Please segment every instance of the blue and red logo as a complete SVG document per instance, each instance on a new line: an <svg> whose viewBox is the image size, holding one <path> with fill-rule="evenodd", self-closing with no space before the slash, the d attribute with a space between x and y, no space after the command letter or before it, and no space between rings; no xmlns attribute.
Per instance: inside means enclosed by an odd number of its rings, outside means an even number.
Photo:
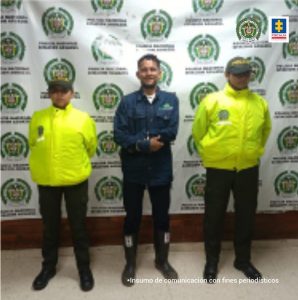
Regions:
<svg viewBox="0 0 298 300"><path fill-rule="evenodd" d="M269 22L270 26L269 35L269 42L282 42L282 43L290 41L289 40L289 18L287 17L268 17L270 18Z"/></svg>

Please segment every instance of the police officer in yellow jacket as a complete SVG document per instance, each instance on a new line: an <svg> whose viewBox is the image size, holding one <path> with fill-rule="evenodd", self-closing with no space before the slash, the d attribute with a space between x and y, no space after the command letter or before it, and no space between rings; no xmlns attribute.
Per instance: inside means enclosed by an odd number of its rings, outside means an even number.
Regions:
<svg viewBox="0 0 298 300"><path fill-rule="evenodd" d="M94 281L90 268L89 247L85 225L88 197L88 178L91 173L91 164L90 159L95 152L97 143L95 123L88 114L75 109L70 102L73 96L72 82L61 80L56 80L49 83L48 91L52 102L52 106L34 113L31 120L29 131L30 157L29 162L32 180L38 184L40 212L43 222L43 231L42 254L43 258L42 269L33 282L33 290L40 290L45 288L49 281L56 273L56 267L58 256L59 237L61 214L61 207L62 195L64 197L74 245L74 251L79 272L81 290L87 291L93 289Z"/></svg>
<svg viewBox="0 0 298 300"><path fill-rule="evenodd" d="M262 277L260 273L252 264L250 258L252 233L257 204L258 184L258 170L259 160L264 151L265 144L271 129L271 122L267 102L259 95L249 90L248 85L251 73L251 69L248 60L241 57L235 57L228 62L225 73L228 82L223 91L212 93L206 96L199 105L193 125L192 131L196 146L203 162L203 166L207 169L205 195L204 234L206 258L206 263L203 275L208 283L214 283L217 276L221 237L225 214L231 190L234 196L235 224L235 235L234 240L235 256L234 267L243 272L249 279L258 279Z"/></svg>

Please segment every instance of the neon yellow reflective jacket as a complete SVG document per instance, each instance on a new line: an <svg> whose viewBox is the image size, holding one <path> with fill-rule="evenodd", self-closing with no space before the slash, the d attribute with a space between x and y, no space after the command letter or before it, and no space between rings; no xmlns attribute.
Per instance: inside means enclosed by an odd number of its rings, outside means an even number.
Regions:
<svg viewBox="0 0 298 300"><path fill-rule="evenodd" d="M232 170L241 170L258 165L259 159L263 153L265 145L271 129L271 121L267 102L259 95L247 89L236 91L227 83L223 91L212 93L206 96L199 105L195 117L193 125L192 132L196 146L203 162L204 167Z"/></svg>
<svg viewBox="0 0 298 300"><path fill-rule="evenodd" d="M64 186L77 184L87 179L90 175L92 169L90 159L94 155L97 145L97 141L95 123L87 113L77 110L69 103L65 109L56 108L52 106L48 108L34 113L31 120L29 128L29 143L31 152L29 162L32 180L40 185L55 186Z"/></svg>

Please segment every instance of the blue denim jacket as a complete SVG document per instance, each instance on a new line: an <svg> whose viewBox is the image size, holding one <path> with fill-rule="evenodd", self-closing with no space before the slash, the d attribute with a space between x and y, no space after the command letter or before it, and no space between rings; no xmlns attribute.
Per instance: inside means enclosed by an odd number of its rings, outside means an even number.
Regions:
<svg viewBox="0 0 298 300"><path fill-rule="evenodd" d="M175 140L177 134L179 118L179 109L178 100L175 94L162 91L158 89L154 100L151 105L141 90L136 91L123 97L117 109L114 121L114 136L115 140L121 147L120 155L122 163L122 169L124 176L124 180L137 183L153 186L169 184L173 180L172 167L172 156L170 143ZM149 138L160 135L164 145L158 152L150 152Z"/></svg>

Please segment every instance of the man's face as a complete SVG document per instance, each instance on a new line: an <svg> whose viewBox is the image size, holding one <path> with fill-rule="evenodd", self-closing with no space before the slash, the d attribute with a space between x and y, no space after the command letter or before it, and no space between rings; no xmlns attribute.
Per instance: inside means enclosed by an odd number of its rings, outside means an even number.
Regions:
<svg viewBox="0 0 298 300"><path fill-rule="evenodd" d="M250 72L247 72L239 74L226 73L226 77L231 86L236 90L240 90L245 89L247 88L250 80L251 73Z"/></svg>
<svg viewBox="0 0 298 300"><path fill-rule="evenodd" d="M161 71L157 64L157 63L152 60L143 60L138 68L138 70L136 74L138 79L139 79L143 88L148 89L155 88L159 80L161 75Z"/></svg>
<svg viewBox="0 0 298 300"><path fill-rule="evenodd" d="M69 104L73 96L73 91L71 90L64 89L59 87L55 87L49 91L49 97L50 97L53 104L53 106L63 109Z"/></svg>

